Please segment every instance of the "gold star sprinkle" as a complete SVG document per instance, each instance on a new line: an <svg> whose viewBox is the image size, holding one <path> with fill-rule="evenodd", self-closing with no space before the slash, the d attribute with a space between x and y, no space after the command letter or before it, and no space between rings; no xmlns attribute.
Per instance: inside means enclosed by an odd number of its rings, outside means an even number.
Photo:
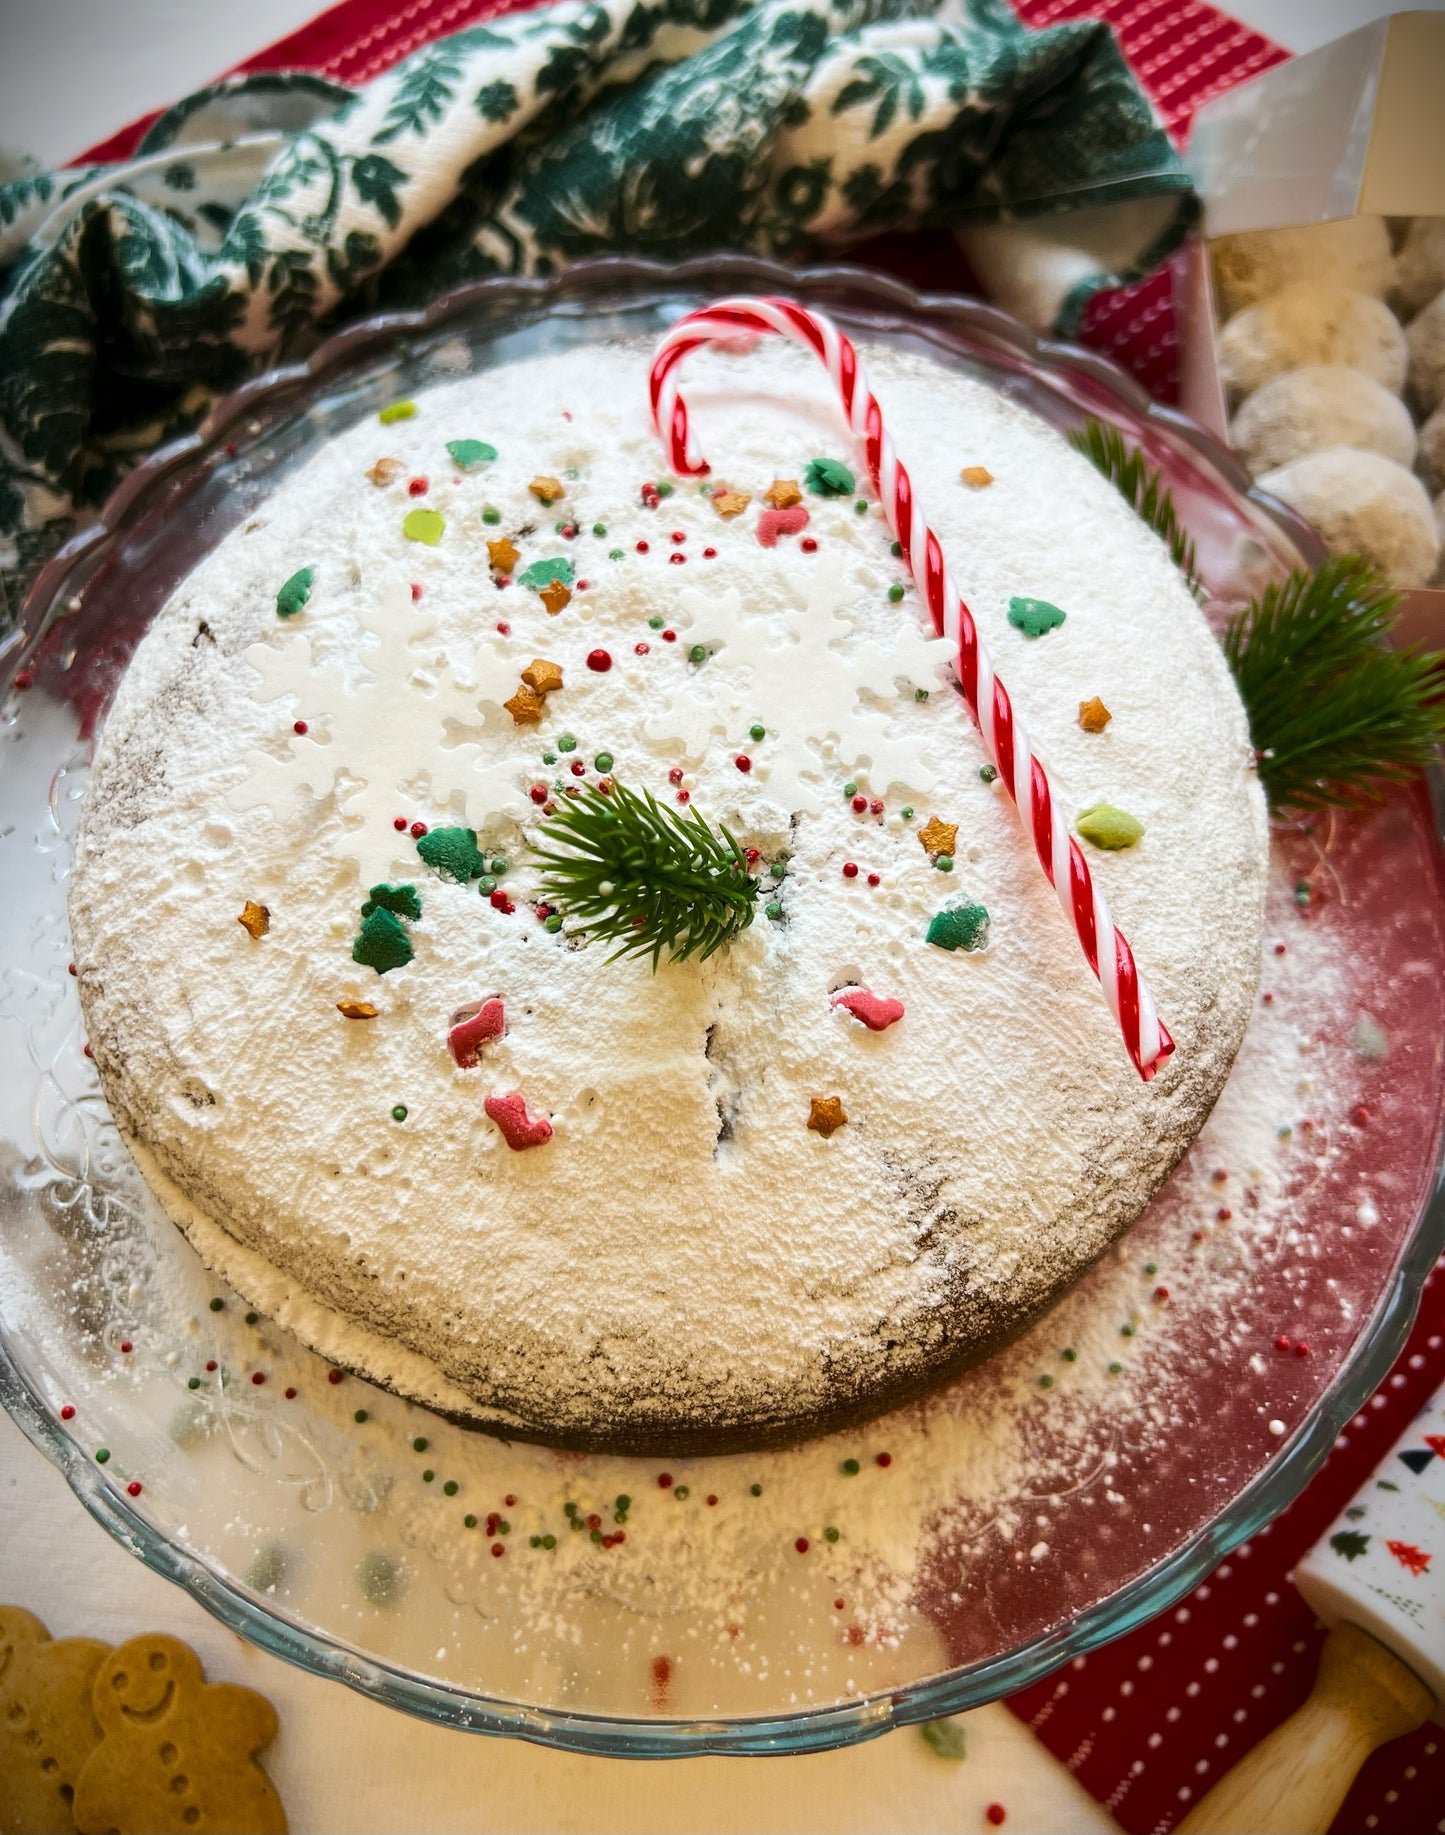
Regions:
<svg viewBox="0 0 1445 1835"><path fill-rule="evenodd" d="M791 507L801 502L803 493L795 480L774 480L765 495L765 499L776 508L781 509Z"/></svg>
<svg viewBox="0 0 1445 1835"><path fill-rule="evenodd" d="M343 999L336 1003L337 1009L347 1020L366 1020L379 1016L379 1009L370 1002L357 999Z"/></svg>
<svg viewBox="0 0 1445 1835"><path fill-rule="evenodd" d="M808 1129L828 1138L839 1128L846 1124L848 1120L838 1096L826 1098L811 1097L810 1102L810 1111L807 1123Z"/></svg>
<svg viewBox="0 0 1445 1835"><path fill-rule="evenodd" d="M981 489L991 485L994 480L992 475L984 466L965 466L960 473L961 480L972 489Z"/></svg>
<svg viewBox="0 0 1445 1835"><path fill-rule="evenodd" d="M1091 700L1079 703L1078 723L1083 730L1090 733L1101 733L1109 723L1112 717L1110 712L1101 699L1095 695Z"/></svg>
<svg viewBox="0 0 1445 1835"><path fill-rule="evenodd" d="M521 672L521 681L541 697L564 687L563 672L559 666L548 660L536 658Z"/></svg>
<svg viewBox="0 0 1445 1835"><path fill-rule="evenodd" d="M954 854L958 825L944 822L933 815L927 824L919 833L919 840L926 852L933 858L945 855L950 856Z"/></svg>
<svg viewBox="0 0 1445 1835"><path fill-rule="evenodd" d="M505 576L510 575L521 557L519 552L509 538L505 536L498 540L487 540L490 568L496 574Z"/></svg>
<svg viewBox="0 0 1445 1835"><path fill-rule="evenodd" d="M511 715L515 724L519 726L540 722L545 700L534 689L524 683L503 705Z"/></svg>
<svg viewBox="0 0 1445 1835"><path fill-rule="evenodd" d="M365 475L376 487L385 487L406 469L402 461L389 457L380 457Z"/></svg>
<svg viewBox="0 0 1445 1835"><path fill-rule="evenodd" d="M555 616L570 602L572 595L570 590L562 581L554 579L546 588L541 589L540 596L548 614Z"/></svg>
<svg viewBox="0 0 1445 1835"><path fill-rule="evenodd" d="M712 506L723 518L731 518L742 513L751 501L751 494L735 491L729 486L721 484L714 489L711 498Z"/></svg>
<svg viewBox="0 0 1445 1835"><path fill-rule="evenodd" d="M549 505L565 497L564 487L556 478L540 474L530 482L528 489L543 503Z"/></svg>
<svg viewBox="0 0 1445 1835"><path fill-rule="evenodd" d="M270 925L270 915L269 908L248 899L237 920L254 940L258 940L268 932Z"/></svg>

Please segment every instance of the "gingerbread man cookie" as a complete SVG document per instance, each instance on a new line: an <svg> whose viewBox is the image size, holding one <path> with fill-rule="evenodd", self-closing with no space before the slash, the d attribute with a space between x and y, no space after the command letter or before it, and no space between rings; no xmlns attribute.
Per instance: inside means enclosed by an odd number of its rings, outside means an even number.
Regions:
<svg viewBox="0 0 1445 1835"><path fill-rule="evenodd" d="M270 1703L246 1687L206 1683L198 1657L182 1642L159 1633L133 1638L107 1655L94 1678L93 1702L102 1737L84 1767L76 1787L73 1808L76 1827L86 1835L284 1835L288 1827L279 1797L254 1756L274 1738L278 1723Z"/></svg>
<svg viewBox="0 0 1445 1835"><path fill-rule="evenodd" d="M82 1638L53 1640L40 1620L20 1607L0 1605L0 1835L73 1835L71 1800L83 1765L101 1737L91 1704L93 1679L110 1647L100 1641Z"/></svg>

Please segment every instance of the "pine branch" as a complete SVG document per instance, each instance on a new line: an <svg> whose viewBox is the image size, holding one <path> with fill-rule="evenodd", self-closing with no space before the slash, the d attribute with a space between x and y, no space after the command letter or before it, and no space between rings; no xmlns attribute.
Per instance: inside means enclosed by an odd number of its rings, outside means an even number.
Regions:
<svg viewBox="0 0 1445 1835"><path fill-rule="evenodd" d="M1168 545L1172 559L1183 574L1187 585L1197 598L1201 596L1201 585L1196 573L1194 543L1180 524L1172 497L1159 470L1150 466L1141 449L1129 450L1116 426L1091 418L1068 435L1070 444L1086 456L1100 473L1111 482L1141 518Z"/></svg>
<svg viewBox="0 0 1445 1835"><path fill-rule="evenodd" d="M1388 648L1385 642L1398 598L1359 557L1332 558L1314 572L1295 571L1285 583L1268 587L1229 623L1223 647L1247 712L1262 782L1272 808L1308 809L1372 799L1382 783L1399 782L1430 761L1445 735L1445 708L1437 654Z"/></svg>
<svg viewBox="0 0 1445 1835"><path fill-rule="evenodd" d="M706 959L753 922L758 881L747 875L743 851L723 825L718 836L695 808L685 818L660 806L649 792L640 795L613 779L609 795L590 787L581 798L570 799L540 835L566 849L536 848L532 851L544 866L543 897L595 940L618 943L612 958L650 954L655 970L665 950L671 960Z"/></svg>

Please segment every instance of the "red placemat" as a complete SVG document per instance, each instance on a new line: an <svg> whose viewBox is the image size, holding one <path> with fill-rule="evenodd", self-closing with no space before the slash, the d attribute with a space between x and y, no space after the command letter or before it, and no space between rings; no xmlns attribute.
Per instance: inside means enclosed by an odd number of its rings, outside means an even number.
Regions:
<svg viewBox="0 0 1445 1835"><path fill-rule="evenodd" d="M1130 1832L1168 1831L1215 1779L1300 1703L1312 1683L1322 1633L1286 1578L1291 1568L1375 1467L1411 1417L1445 1377L1445 1276L1437 1269L1426 1289L1418 1324L1390 1377L1340 1439L1324 1467L1293 1506L1237 1550L1177 1608L1015 1698L1010 1705ZM1287 53L1262 36L1200 0L1013 0L1020 18L1034 28L1083 17L1107 20L1174 139L1183 141L1195 111L1211 97L1284 59ZM241 72L304 68L358 86L437 36L532 4L527 0L345 0L237 67ZM1445 1733L1431 1725L1386 1748L1367 1764L1334 1826L1337 1835L1408 1835L1445 1828ZM1158 399L1173 400L1177 392L1178 344L1170 270L1165 269L1134 286L1100 293L1087 308L1080 339L1128 368ZM970 286L968 272L949 239L886 237L857 252L933 287ZM116 160L132 152L153 115L88 150L86 160Z"/></svg>

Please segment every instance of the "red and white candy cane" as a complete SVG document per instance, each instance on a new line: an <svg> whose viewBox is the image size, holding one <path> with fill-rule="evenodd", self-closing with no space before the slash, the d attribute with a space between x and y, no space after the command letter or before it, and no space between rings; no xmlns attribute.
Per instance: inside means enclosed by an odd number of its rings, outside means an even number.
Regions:
<svg viewBox="0 0 1445 1835"><path fill-rule="evenodd" d="M680 320L660 340L649 381L653 418L674 472L699 477L710 471L691 436L687 409L678 391L678 368L687 354L700 346L759 333L776 333L806 347L823 363L839 395L851 433L862 443L867 471L937 631L957 641L959 683L989 756L1032 836L1037 856L1119 1025L1131 1060L1147 1082L1174 1050L1174 1042L1158 1016L1154 999L1056 803L1047 773L1032 752L1024 725L994 670L972 616L954 584L936 535L926 524L907 470L900 462L852 342L824 315L785 298L725 298Z"/></svg>

